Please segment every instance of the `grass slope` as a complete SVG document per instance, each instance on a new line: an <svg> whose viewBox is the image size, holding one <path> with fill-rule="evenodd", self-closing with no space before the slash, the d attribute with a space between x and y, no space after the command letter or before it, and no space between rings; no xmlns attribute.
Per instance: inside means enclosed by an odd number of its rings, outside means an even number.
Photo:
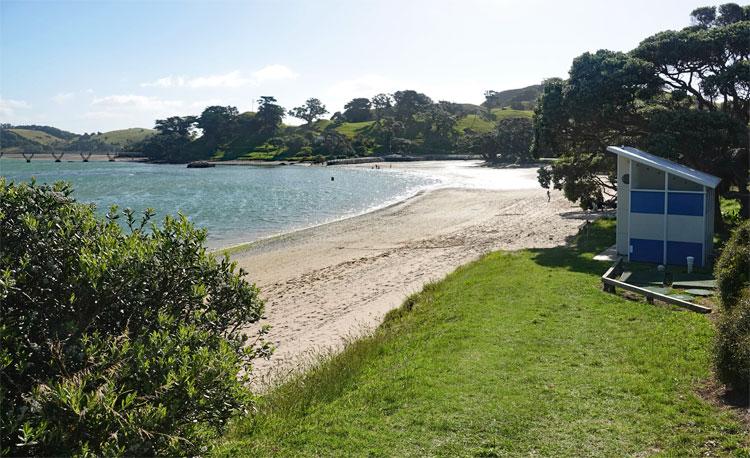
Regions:
<svg viewBox="0 0 750 458"><path fill-rule="evenodd" d="M509 108L495 108L490 111L495 115L496 122L497 121L510 118L520 118L518 117L532 118L534 112L530 110L517 110Z"/></svg>
<svg viewBox="0 0 750 458"><path fill-rule="evenodd" d="M150 136L155 134L156 131L152 129L142 128L130 128L126 129L116 130L102 133L94 136L94 138L109 144L122 147L129 143L133 143L141 141Z"/></svg>
<svg viewBox="0 0 750 458"><path fill-rule="evenodd" d="M409 455L468 456L529 455L562 456L641 456L661 453L677 456L748 454L748 437L735 418L701 400L693 391L708 375L712 327L706 316L630 301L601 291L599 276L607 265L591 259L594 252L614 242L614 223L598 222L573 247L494 253L460 269L406 302L403 307L390 313L374 335L351 343L344 352L262 398L256 415L239 420L216 453L222 456L380 456Z"/></svg>
<svg viewBox="0 0 750 458"><path fill-rule="evenodd" d="M337 127L336 130L340 133L352 139L359 133L364 131L374 123L374 121L363 121L354 123L350 122L346 122Z"/></svg>
<svg viewBox="0 0 750 458"><path fill-rule="evenodd" d="M503 109L492 109L491 111L495 118L494 120L487 120L476 114L469 114L459 119L456 125L456 129L460 132L463 132L467 128L479 133L490 132L494 130L498 121L510 118L517 118L521 117L530 118L533 116L533 112L528 110L516 110L508 108Z"/></svg>
<svg viewBox="0 0 750 458"><path fill-rule="evenodd" d="M38 143L42 145L50 145L54 143L65 143L65 140L62 139L41 131L28 129L13 128L9 130L24 138L33 142Z"/></svg>
<svg viewBox="0 0 750 458"><path fill-rule="evenodd" d="M466 129L470 129L475 132L484 133L493 131L496 125L495 121L485 119L478 115L474 114L470 114L461 118L460 118L456 124L456 130L463 133Z"/></svg>

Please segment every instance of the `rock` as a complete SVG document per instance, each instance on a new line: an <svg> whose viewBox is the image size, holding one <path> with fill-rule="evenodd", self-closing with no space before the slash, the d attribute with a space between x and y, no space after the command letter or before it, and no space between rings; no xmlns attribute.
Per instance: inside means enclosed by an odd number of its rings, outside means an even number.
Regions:
<svg viewBox="0 0 750 458"><path fill-rule="evenodd" d="M194 161L187 164L187 168L208 168L215 167L215 164L211 163L207 161Z"/></svg>

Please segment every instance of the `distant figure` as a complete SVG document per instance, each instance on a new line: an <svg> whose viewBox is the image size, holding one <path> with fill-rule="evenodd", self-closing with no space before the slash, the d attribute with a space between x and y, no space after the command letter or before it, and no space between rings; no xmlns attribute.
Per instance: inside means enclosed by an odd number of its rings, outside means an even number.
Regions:
<svg viewBox="0 0 750 458"><path fill-rule="evenodd" d="M547 197L549 203L551 200L551 195L549 190L547 190Z"/></svg>
<svg viewBox="0 0 750 458"><path fill-rule="evenodd" d="M334 181L334 177L332 175L331 180L332 181Z"/></svg>

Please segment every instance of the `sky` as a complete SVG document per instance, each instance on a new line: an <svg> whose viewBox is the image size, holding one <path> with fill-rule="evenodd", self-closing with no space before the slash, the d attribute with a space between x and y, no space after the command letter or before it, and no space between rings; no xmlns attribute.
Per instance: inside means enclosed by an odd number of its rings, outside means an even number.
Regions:
<svg viewBox="0 0 750 458"><path fill-rule="evenodd" d="M482 103L484 90L503 90L537 84L549 77L565 77L573 58L587 51L602 49L629 51L645 38L659 31L689 26L689 14L695 7L723 3L706 0L553 1L531 0L416 0L140 1L0 1L0 123L51 125L78 133L153 126L154 120L174 115L198 114L208 105L233 105L241 111L253 110L259 95L274 95L288 109L312 97L320 98L332 114L353 98L406 89L422 91L435 100Z"/></svg>

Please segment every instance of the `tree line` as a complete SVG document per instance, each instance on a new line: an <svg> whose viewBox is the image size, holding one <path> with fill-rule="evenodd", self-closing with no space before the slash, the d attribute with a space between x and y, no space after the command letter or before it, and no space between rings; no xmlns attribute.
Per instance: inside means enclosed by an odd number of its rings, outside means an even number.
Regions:
<svg viewBox="0 0 750 458"><path fill-rule="evenodd" d="M220 155L226 160L241 157L251 151L272 151L275 158L320 158L399 154L409 155L432 154L478 154L491 161L520 161L530 159L531 123L528 119L495 122L495 116L490 107L455 103L444 101L435 102L424 94L410 89L387 94L381 93L369 98L354 98L328 119L323 118L330 112L318 98L311 98L301 105L288 110L278 104L275 97L265 95L259 99L257 112L240 113L234 106L209 106L198 116L177 116L157 120L155 126L157 134L134 146L154 161L183 162ZM469 115L474 115L493 125L491 132L476 132L469 127L460 128L459 121ZM294 127L282 124L285 115L304 120L303 126ZM357 131L347 136L340 130L348 122Z"/></svg>

